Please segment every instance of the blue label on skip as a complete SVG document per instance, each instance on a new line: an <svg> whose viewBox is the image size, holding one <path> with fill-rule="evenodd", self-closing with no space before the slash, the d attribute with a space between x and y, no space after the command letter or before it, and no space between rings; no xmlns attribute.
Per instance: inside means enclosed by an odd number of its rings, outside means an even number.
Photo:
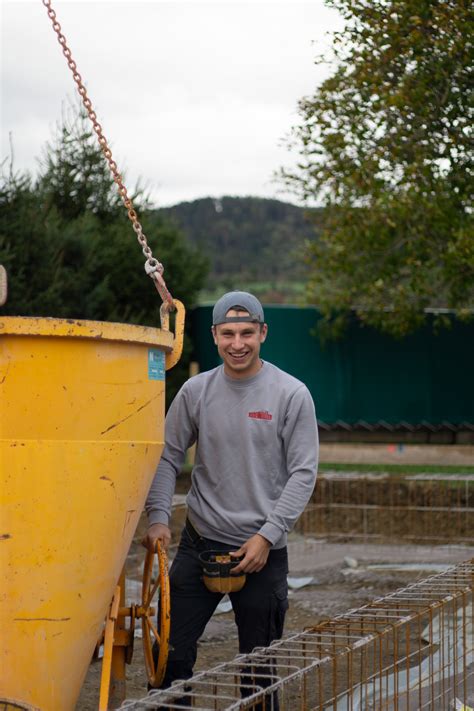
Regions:
<svg viewBox="0 0 474 711"><path fill-rule="evenodd" d="M148 349L148 376L150 380L165 380L165 355L163 351L156 349Z"/></svg>

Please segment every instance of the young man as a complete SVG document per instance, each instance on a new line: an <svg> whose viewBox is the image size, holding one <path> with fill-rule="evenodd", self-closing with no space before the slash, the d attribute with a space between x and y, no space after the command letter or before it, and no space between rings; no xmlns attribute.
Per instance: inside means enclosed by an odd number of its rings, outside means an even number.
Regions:
<svg viewBox="0 0 474 711"><path fill-rule="evenodd" d="M144 543L151 547L158 538L167 548L171 538L169 523L176 476L180 473L188 447L196 443L196 454L187 501L188 517L170 573L171 597L171 633L169 658L163 688L169 686L173 680L191 678L197 652L197 642L223 595L208 590L203 583L199 554L206 550L220 550L244 557L232 571L248 574L243 589L230 595L239 635L239 652L247 653L257 646L267 646L282 635L285 614L288 607L287 592L288 559L286 545L287 535L309 500L316 481L318 452L317 424L311 395L303 383L260 358L260 348L268 332L261 303L250 293L236 291L225 294L214 306L212 334L223 365L188 379L173 402L166 418L165 448L145 506L150 526Z"/></svg>

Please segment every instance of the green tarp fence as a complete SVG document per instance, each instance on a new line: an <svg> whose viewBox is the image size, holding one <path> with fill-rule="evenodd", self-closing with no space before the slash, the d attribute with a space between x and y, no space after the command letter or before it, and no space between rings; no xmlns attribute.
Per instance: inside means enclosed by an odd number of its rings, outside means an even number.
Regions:
<svg viewBox="0 0 474 711"><path fill-rule="evenodd" d="M474 377L473 373L474 337L474 323L460 323L453 318L451 328L434 334L430 324L400 341L362 325L354 319L342 339L321 344L315 332L320 315L315 307L265 306L265 317L270 329L267 341L262 347L262 357L303 381L311 392L317 407L318 421L329 424L346 423L351 426L359 423L396 425L400 424L459 425L474 422ZM195 308L191 316L195 359L201 371L213 368L221 362L210 334L212 306L203 305Z"/></svg>

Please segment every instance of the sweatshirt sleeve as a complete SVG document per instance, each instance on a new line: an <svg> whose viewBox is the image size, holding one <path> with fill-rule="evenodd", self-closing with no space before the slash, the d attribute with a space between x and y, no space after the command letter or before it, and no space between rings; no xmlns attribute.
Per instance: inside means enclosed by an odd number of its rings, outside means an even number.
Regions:
<svg viewBox="0 0 474 711"><path fill-rule="evenodd" d="M145 507L150 526L156 523L161 523L168 525L171 514L172 500L175 491L176 479L183 466L187 449L197 440L197 428L190 399L190 390L186 382L173 401L168 411L165 422L165 446L146 500Z"/></svg>
<svg viewBox="0 0 474 711"><path fill-rule="evenodd" d="M293 395L288 406L282 432L283 444L286 457L288 479L276 504L259 532L263 536L273 544L279 540L283 533L290 531L303 511L311 496L316 482L319 450L317 422L313 400L307 388L303 384Z"/></svg>

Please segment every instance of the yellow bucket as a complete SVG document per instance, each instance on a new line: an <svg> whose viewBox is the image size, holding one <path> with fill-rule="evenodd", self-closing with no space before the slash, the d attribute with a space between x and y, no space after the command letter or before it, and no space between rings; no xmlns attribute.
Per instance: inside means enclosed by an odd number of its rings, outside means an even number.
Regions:
<svg viewBox="0 0 474 711"><path fill-rule="evenodd" d="M146 498L163 447L164 423L165 370L179 359L182 346L181 327L179 337L166 330L120 324L40 318L0 317L0 624L1 646L0 669L0 701L8 706L46 711L68 711L74 708Z"/></svg>

